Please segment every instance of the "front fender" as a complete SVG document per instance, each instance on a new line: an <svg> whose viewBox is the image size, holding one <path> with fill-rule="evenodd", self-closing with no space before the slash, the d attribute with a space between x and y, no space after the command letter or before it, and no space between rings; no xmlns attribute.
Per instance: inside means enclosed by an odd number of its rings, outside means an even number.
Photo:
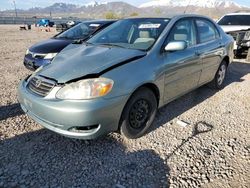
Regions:
<svg viewBox="0 0 250 188"><path fill-rule="evenodd" d="M114 81L114 85L111 92L105 97L110 98L126 95L131 95L137 89L143 85L148 84L153 84L158 88L160 95L160 102L161 100L161 96L163 96L164 86L164 74L159 75L158 73L157 75L157 61L150 61L150 58L144 58L146 57L143 58L124 65L111 70L108 72L100 76L112 79Z"/></svg>

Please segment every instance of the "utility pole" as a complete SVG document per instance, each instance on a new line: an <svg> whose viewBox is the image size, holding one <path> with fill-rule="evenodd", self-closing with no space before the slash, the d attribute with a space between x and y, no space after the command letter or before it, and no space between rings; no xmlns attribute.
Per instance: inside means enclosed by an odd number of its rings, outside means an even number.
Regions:
<svg viewBox="0 0 250 188"><path fill-rule="evenodd" d="M188 4L185 9L184 12L185 15L186 13L186 12L191 2L191 0L189 0Z"/></svg>
<svg viewBox="0 0 250 188"><path fill-rule="evenodd" d="M13 0L13 1L15 12L16 18L17 16L17 12L15 0Z"/></svg>

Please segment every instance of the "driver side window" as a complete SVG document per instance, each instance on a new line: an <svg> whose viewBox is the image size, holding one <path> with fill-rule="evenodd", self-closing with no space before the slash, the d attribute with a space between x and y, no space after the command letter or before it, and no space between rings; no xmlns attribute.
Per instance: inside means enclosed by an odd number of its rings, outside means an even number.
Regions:
<svg viewBox="0 0 250 188"><path fill-rule="evenodd" d="M196 37L195 28L192 20L180 20L175 24L170 33L168 36L167 43L171 42L180 41L185 41L188 47L196 45Z"/></svg>

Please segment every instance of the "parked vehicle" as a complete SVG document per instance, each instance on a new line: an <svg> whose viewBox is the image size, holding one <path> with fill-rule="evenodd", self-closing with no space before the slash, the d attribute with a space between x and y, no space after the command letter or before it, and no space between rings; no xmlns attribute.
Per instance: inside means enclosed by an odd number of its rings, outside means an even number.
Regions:
<svg viewBox="0 0 250 188"><path fill-rule="evenodd" d="M190 91L208 83L216 89L222 89L228 67L233 58L233 38L225 34L221 28L209 18L197 15L181 15L170 18L137 18L120 20L100 32L83 44L78 43L69 45L54 59L53 63L42 68L32 75L21 82L18 91L18 99L23 110L34 120L50 130L69 137L84 139L93 139L113 131L118 131L126 137L132 139L140 137L145 134L155 118L157 109Z"/></svg>
<svg viewBox="0 0 250 188"><path fill-rule="evenodd" d="M48 19L42 19L38 21L36 25L37 25L37 27L43 26L44 27L53 27L54 26L54 22L52 22Z"/></svg>
<svg viewBox="0 0 250 188"><path fill-rule="evenodd" d="M75 21L71 20L66 23L66 24L71 26L76 25L77 22Z"/></svg>
<svg viewBox="0 0 250 188"><path fill-rule="evenodd" d="M59 24L56 25L56 31L61 32L65 31L70 28L82 22L76 21L68 21L67 23L63 23Z"/></svg>
<svg viewBox="0 0 250 188"><path fill-rule="evenodd" d="M24 63L25 67L31 70L35 70L41 66L44 65L51 63L52 59L64 48L68 45L72 43L73 41L81 39L81 40L85 40L96 33L97 32L103 29L116 21L112 20L96 20L94 21L85 21L71 28L64 32L60 33L49 39L35 44L29 48L26 52L24 59Z"/></svg>
<svg viewBox="0 0 250 188"><path fill-rule="evenodd" d="M67 25L67 23L59 23L61 24L56 24L56 30L57 32L61 32L65 31L71 27L72 26Z"/></svg>
<svg viewBox="0 0 250 188"><path fill-rule="evenodd" d="M234 48L235 54L236 56L240 56L247 51L250 47L250 13L233 13L223 16L218 22L218 23L226 33L231 35L234 38L235 42Z"/></svg>

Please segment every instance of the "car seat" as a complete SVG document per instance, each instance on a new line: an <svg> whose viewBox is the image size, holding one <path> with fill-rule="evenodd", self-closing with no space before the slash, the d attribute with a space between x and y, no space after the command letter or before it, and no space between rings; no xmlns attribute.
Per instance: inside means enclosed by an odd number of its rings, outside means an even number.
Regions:
<svg viewBox="0 0 250 188"><path fill-rule="evenodd" d="M139 38L137 38L134 42L134 43L136 46L140 45L140 48L145 49L146 49L152 45L155 41L155 39L150 37L150 32L148 31L140 31L139 34Z"/></svg>

